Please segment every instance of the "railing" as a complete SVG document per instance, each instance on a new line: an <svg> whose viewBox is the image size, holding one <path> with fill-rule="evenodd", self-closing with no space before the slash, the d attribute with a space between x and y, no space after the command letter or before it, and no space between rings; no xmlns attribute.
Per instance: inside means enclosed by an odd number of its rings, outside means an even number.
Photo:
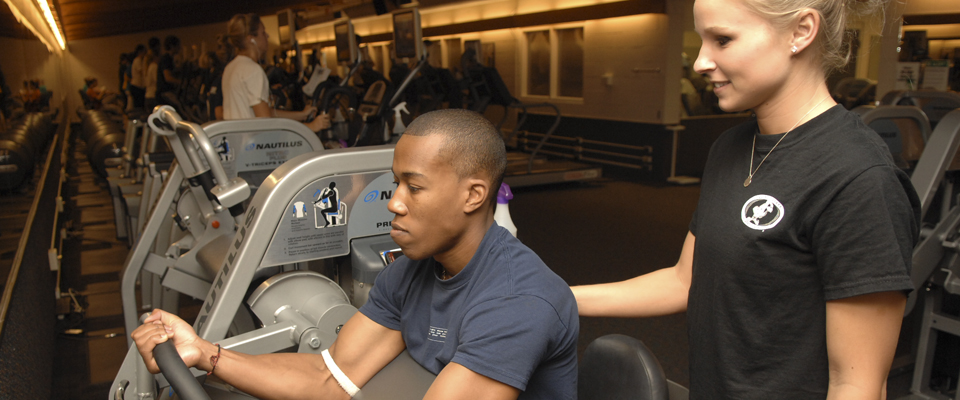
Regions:
<svg viewBox="0 0 960 400"><path fill-rule="evenodd" d="M61 120L57 133L53 138L46 155L41 177L37 187L33 201L16 251L11 269L4 286L3 296L0 300L0 334L2 334L16 283L26 255L28 241L31 237L31 232L35 225L35 221L42 197L46 189L53 190L47 185L56 184L58 200L66 172L62 170L65 161L67 112L63 112L58 116ZM55 239L57 233L55 228L59 211L62 207L58 206L58 211L54 215L52 234ZM50 175L52 165L56 170L57 176ZM53 157L58 149L61 153L59 157Z"/></svg>
<svg viewBox="0 0 960 400"><path fill-rule="evenodd" d="M525 131L519 131L515 141L522 151L530 152L534 149L530 146L536 144L541 145L537 153L579 161L616 166L627 168L652 171L653 167L653 146L637 146L586 139L580 137L550 136L548 140L544 141L545 134Z"/></svg>
<svg viewBox="0 0 960 400"><path fill-rule="evenodd" d="M56 238L55 217L58 208L56 194L63 182L62 167L63 154L57 155L65 149L69 130L67 123L67 112L61 112L59 128L47 151L40 179L37 184L35 193L0 301L0 375L5 376L19 376L18 384L0 384L0 398L49 398L52 385L53 362L55 358L55 284L47 264L51 231Z"/></svg>

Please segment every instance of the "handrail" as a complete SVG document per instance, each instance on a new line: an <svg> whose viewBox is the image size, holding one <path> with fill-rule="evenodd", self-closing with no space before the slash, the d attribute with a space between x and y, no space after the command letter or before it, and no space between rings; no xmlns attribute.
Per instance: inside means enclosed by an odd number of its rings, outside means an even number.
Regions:
<svg viewBox="0 0 960 400"><path fill-rule="evenodd" d="M51 243L48 252L48 257L54 257L49 260L51 269L57 271L57 276L55 290L56 298L59 299L61 294L60 290L60 286L62 275L62 269L60 264L61 254L63 247L64 235L60 235L59 242L57 246L58 226L60 214L64 212L63 186L66 181L68 176L66 168L70 149L68 145L69 135L67 132L68 127L62 131L61 143L59 179L56 198L57 210L53 218L53 228L51 234ZM68 119L64 118L62 124L67 124Z"/></svg>
<svg viewBox="0 0 960 400"><path fill-rule="evenodd" d="M2 298L0 298L0 335L2 335L3 326L6 320L13 292L29 239L31 230L39 207L39 203L42 196L46 181L53 158L53 154L56 148L55 140L61 140L59 131L51 142L50 148L47 152L44 168L29 212L27 218L11 268L5 284ZM61 127L57 129L69 129L64 126L66 113L60 116L61 120Z"/></svg>

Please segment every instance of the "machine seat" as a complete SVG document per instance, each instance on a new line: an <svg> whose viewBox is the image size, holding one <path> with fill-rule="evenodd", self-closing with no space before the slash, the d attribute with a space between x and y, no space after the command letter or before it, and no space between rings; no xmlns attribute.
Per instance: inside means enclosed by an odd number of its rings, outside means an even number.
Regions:
<svg viewBox="0 0 960 400"><path fill-rule="evenodd" d="M862 106L852 110L860 115L864 123L874 130L885 141L896 164L904 170L912 170L922 155L927 140L932 132L926 115L919 109L911 106L888 106L870 107Z"/></svg>
<svg viewBox="0 0 960 400"><path fill-rule="evenodd" d="M589 344L580 361L578 383L578 398L582 400L602 399L609 400L668 400L670 396L667 380L664 371L655 356L640 340L624 335L612 334L598 338Z"/></svg>
<svg viewBox="0 0 960 400"><path fill-rule="evenodd" d="M212 282L218 273L234 237L233 235L221 235L198 250L196 257L198 263L208 275L207 280Z"/></svg>

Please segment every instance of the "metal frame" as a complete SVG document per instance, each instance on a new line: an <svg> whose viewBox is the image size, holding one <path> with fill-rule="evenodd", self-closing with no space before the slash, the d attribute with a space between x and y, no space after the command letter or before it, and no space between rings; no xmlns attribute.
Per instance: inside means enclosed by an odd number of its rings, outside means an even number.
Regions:
<svg viewBox="0 0 960 400"><path fill-rule="evenodd" d="M296 347L299 352L318 353L332 344L341 325L357 310L342 300L329 308L318 308L322 315L307 310L317 304L317 296L288 288L312 284L300 280L302 276L317 277L316 272L300 271L274 276L264 283L246 300L267 326L226 338L227 331L243 301L250 284L257 272L263 270L261 262L271 241L263 238L262 232L275 233L287 214L287 205L306 187L324 178L356 174L387 173L392 165L393 151L392 145L300 155L278 168L254 196L240 229L236 234L233 245L208 294L194 327L202 338L220 343L222 347L250 354L260 354L280 351ZM435 378L404 352L367 383L357 399L420 399ZM131 346L112 387L111 399L156 396L151 392L155 382L138 375L143 363L135 346ZM214 398L248 398L229 385L215 383L206 386L214 391ZM163 398L168 383L158 376ZM265 299L264 292L272 289L278 298ZM346 297L339 288L327 290ZM202 378L204 372L193 370L194 375Z"/></svg>
<svg viewBox="0 0 960 400"><path fill-rule="evenodd" d="M198 277L209 275L201 270L196 258L199 249L217 239L216 231L226 235L233 235L236 219L224 212L215 212L218 204L208 201L202 188L190 187L189 192L200 208L202 217L189 222L199 234L187 239L194 241L188 246L191 250L182 256L168 254L169 246L178 244L171 236L176 230L169 215L171 206L176 202L187 176L196 175L204 163L195 161L185 146L176 144L187 138L191 145L195 140L208 145L199 144L207 159L218 159L210 140L226 134L246 132L257 133L268 131L287 131L299 134L314 152L324 149L318 137L301 123L284 119L253 119L212 122L201 127L185 123L180 132L175 134L168 130L167 136L178 159L191 160L184 163L173 162L165 180L155 169L155 164L151 164L139 207L139 216L136 222L137 239L125 262L125 266L121 278L121 294L126 332L131 332L139 325L137 301L135 291L138 279L141 283L142 304L147 308L176 309L176 295L163 295L170 292L170 287L183 289L176 291L205 295L210 283ZM186 268L187 273L175 273L167 275L166 271L176 263L164 259L171 257L178 257L177 268ZM215 174L220 182L227 182L227 176L218 162L212 164ZM156 135L151 135L149 142L141 144L155 149ZM230 198L236 201L236 194L225 193ZM180 122L176 119L172 119L171 127ZM186 137L184 129L189 130L190 137ZM218 229L211 228L215 221ZM132 344L132 339L128 337L128 344Z"/></svg>
<svg viewBox="0 0 960 400"><path fill-rule="evenodd" d="M911 276L915 290L909 296L906 310L907 314L914 308L917 296L922 294L925 299L912 385L910 399L951 399L947 396L932 391L929 387L936 347L936 337L940 331L960 336L960 318L939 312L945 292L956 295L960 294L960 280L956 277L960 271L960 243L956 239L956 234L960 232L960 205L954 205L946 215L942 215L936 227L926 233L913 252ZM933 132L911 178L923 205L922 211L925 215L933 196L943 180L945 172L960 147L960 110L954 110L944 117ZM952 398L960 400L960 392ZM945 199L949 201L951 196L947 195Z"/></svg>

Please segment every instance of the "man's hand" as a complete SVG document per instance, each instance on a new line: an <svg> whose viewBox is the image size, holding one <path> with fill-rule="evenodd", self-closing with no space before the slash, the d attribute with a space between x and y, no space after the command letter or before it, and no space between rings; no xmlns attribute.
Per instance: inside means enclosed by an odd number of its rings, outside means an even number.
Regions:
<svg viewBox="0 0 960 400"><path fill-rule="evenodd" d="M198 337L191 326L175 315L155 309L141 326L136 329L131 335L150 372L155 374L160 372L153 354L153 350L157 344L165 342L172 338L174 345L187 366L192 367L199 365L201 357L201 345L204 341Z"/></svg>
<svg viewBox="0 0 960 400"><path fill-rule="evenodd" d="M305 121L307 119L314 113L318 110L315 106L306 106L301 112L301 121Z"/></svg>
<svg viewBox="0 0 960 400"><path fill-rule="evenodd" d="M312 122L306 124L312 131L317 132L330 127L330 117L328 113L323 113L318 115Z"/></svg>

